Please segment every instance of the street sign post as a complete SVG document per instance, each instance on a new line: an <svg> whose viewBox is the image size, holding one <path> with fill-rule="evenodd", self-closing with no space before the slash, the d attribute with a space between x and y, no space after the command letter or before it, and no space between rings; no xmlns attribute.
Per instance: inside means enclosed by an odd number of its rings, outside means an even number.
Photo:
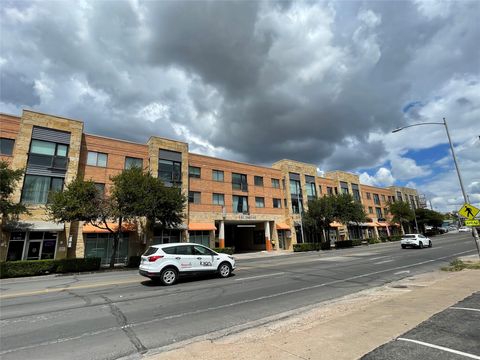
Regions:
<svg viewBox="0 0 480 360"><path fill-rule="evenodd" d="M468 219L473 220L477 215L480 211L480 209L477 208L470 204L467 203L466 202L458 212L460 215Z"/></svg>

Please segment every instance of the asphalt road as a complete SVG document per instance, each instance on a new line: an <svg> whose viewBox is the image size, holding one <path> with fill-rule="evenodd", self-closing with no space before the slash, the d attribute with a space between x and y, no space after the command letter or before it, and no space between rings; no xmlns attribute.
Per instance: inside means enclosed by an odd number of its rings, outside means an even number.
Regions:
<svg viewBox="0 0 480 360"><path fill-rule="evenodd" d="M283 313L373 287L438 268L458 256L476 254L470 233L445 234L433 239L433 248L401 250L399 243L380 244L325 252L314 252L281 256L240 260L235 275L227 279L208 277L197 280L188 279L170 287L163 287L137 275L136 271L122 271L90 274L19 279L1 280L0 311L0 358L5 359L116 359L121 357L138 358L149 350L163 348L213 332L219 336L257 325L265 318L275 316L281 317Z"/></svg>

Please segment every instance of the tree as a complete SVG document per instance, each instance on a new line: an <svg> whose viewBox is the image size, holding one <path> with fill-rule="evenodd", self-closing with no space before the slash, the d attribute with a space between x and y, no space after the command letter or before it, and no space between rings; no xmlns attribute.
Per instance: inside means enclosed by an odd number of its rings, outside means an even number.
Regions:
<svg viewBox="0 0 480 360"><path fill-rule="evenodd" d="M145 173L139 168L133 167L111 178L112 184L109 195L100 194L92 180L86 181L78 178L66 186L65 191L52 194L47 210L51 218L58 222L65 222L82 221L87 222L96 227L109 231L113 238L113 247L110 262L110 268L113 268L117 252L118 245L123 225L127 222L142 217L146 217L151 225L157 221L164 226L174 226L182 221L185 198L178 189L165 187L160 179L152 177L149 173ZM114 222L115 226L110 225Z"/></svg>
<svg viewBox="0 0 480 360"><path fill-rule="evenodd" d="M435 227L440 227L443 223L444 219L444 215L435 211L428 209L427 209L420 208L415 210L418 225L423 229L425 225L429 225Z"/></svg>
<svg viewBox="0 0 480 360"><path fill-rule="evenodd" d="M403 234L404 232L404 225L415 219L415 215L408 202L400 201L397 201L389 203L389 212L393 215L392 221L400 223L402 229Z"/></svg>
<svg viewBox="0 0 480 360"><path fill-rule="evenodd" d="M16 170L10 169L9 163L5 161L0 161L0 213L2 221L2 224L10 220L18 220L19 215L29 213L27 207L21 203L14 203L11 199L13 193L18 183L21 179L24 173L24 170Z"/></svg>
<svg viewBox="0 0 480 360"><path fill-rule="evenodd" d="M308 210L304 217L304 222L309 231L313 231L316 233L321 230L320 235L323 243L325 242L329 248L329 241L326 240L325 231L329 229L332 222L337 221L344 224L348 224L350 222L360 223L366 221L366 216L362 204L354 200L352 196L348 194L338 194L340 195L325 196L321 198L308 202Z"/></svg>

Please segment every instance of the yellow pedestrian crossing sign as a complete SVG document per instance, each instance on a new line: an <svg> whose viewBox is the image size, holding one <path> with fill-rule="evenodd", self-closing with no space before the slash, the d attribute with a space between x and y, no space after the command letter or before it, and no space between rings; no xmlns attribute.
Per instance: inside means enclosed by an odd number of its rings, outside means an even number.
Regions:
<svg viewBox="0 0 480 360"><path fill-rule="evenodd" d="M477 208L470 204L466 203L465 203L458 213L462 216L468 219L474 219L480 211L480 209Z"/></svg>

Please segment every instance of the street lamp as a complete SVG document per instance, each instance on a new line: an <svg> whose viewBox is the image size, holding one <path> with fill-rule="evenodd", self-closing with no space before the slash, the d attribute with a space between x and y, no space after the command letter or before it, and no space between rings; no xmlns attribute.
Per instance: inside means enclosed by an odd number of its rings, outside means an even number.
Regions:
<svg viewBox="0 0 480 360"><path fill-rule="evenodd" d="M457 161L453 146L449 132L447 123L445 118L443 118L443 122L428 122L413 124L398 128L392 131L393 134L407 128L417 126L434 124L439 125L444 125L449 142L456 170L460 184L461 189L464 199L465 203L468 203L468 198L466 193L464 187L459 167ZM476 227L472 227L475 245L480 258L479 238L478 233Z"/></svg>

